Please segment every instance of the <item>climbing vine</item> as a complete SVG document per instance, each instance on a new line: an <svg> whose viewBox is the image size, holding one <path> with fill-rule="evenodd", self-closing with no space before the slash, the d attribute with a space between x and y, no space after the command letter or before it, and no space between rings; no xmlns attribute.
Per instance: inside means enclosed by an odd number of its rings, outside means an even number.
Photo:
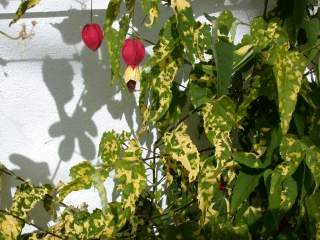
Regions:
<svg viewBox="0 0 320 240"><path fill-rule="evenodd" d="M263 17L256 17L249 24L239 21L230 11L224 10L216 17L204 13L206 20L199 22L194 18L192 2L188 0L109 0L103 29L112 75L112 84L120 84L125 94L132 94L139 80L139 106L141 118L140 128L136 134L112 131L103 133L99 147L100 166L96 166L88 161L81 162L70 169L70 181L56 186L47 185L37 186L18 176L1 164L0 171L21 181L15 193L11 207L0 211L0 239L43 239L47 240L68 239L320 239L320 73L320 11L317 0L278 0L275 8L268 12L266 3ZM65 205L63 201L70 192L92 188L98 189L102 208L89 212L85 206L74 207ZM161 15L161 11L171 11L171 15L164 22L156 42L145 39L133 25L135 7L141 7L146 15L145 25L151 29ZM55 223L44 229L36 226L28 221L28 212L41 201ZM44 3L39 0L23 0L10 25L18 21L28 9ZM116 201L108 200L104 183L110 177L114 178L115 190L120 194ZM236 27L245 23L251 30L239 43L235 42ZM158 137L148 150L142 146L143 140L155 127ZM143 44L153 44L153 52L141 63L144 56ZM21 234L24 224L34 225L38 230L28 234ZM135 59L130 59L130 45L140 49ZM101 44L95 45L88 37L85 42L95 50ZM103 40L97 25L89 31L99 32L98 41ZM127 70L123 66L121 56L126 58ZM128 49L121 53L121 49L126 42ZM114 21L119 21L119 28L114 27Z"/></svg>

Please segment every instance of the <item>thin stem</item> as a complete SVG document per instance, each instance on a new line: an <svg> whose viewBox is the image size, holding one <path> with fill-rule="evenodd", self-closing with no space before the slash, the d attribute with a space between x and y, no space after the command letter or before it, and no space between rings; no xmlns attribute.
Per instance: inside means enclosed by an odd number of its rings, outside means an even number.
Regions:
<svg viewBox="0 0 320 240"><path fill-rule="evenodd" d="M0 34L12 40L18 40L22 37L19 36L15 37L13 37L2 31L0 31Z"/></svg>
<svg viewBox="0 0 320 240"><path fill-rule="evenodd" d="M308 52L309 51L320 46L320 43L319 43L315 45L302 51L302 53Z"/></svg>
<svg viewBox="0 0 320 240"><path fill-rule="evenodd" d="M93 13L92 0L91 0L90 13L90 20L92 24L93 21Z"/></svg>
<svg viewBox="0 0 320 240"><path fill-rule="evenodd" d="M46 234L47 234L51 235L60 239L65 239L65 238L58 235L45 229L44 229L41 227L37 225L27 221L5 210L1 209L0 208L0 212L6 215L9 215L25 223L26 224L27 224L36 228L42 232Z"/></svg>
<svg viewBox="0 0 320 240"><path fill-rule="evenodd" d="M155 194L157 190L157 176L156 161L155 150L156 152L156 148L154 145L153 150L152 168L153 166L152 170L153 174L153 196L156 196L155 195ZM155 201L155 197L154 197L154 201Z"/></svg>
<svg viewBox="0 0 320 240"><path fill-rule="evenodd" d="M192 204L196 202L198 200L194 200L190 202L183 206L178 208L173 211L175 213L180 211L183 210L188 207ZM159 215L156 216L151 219L153 220L159 218L160 218L169 214L170 212L171 211L167 211L166 213Z"/></svg>
<svg viewBox="0 0 320 240"><path fill-rule="evenodd" d="M268 4L268 0L265 0L264 5L264 7L263 18L266 19L267 15Z"/></svg>
<svg viewBox="0 0 320 240"><path fill-rule="evenodd" d="M136 36L134 35L138 36L138 37L146 42L147 42L152 45L155 45L156 43L152 41L145 38L131 26L130 27L130 28L133 32L135 35L131 34L128 34L134 37Z"/></svg>

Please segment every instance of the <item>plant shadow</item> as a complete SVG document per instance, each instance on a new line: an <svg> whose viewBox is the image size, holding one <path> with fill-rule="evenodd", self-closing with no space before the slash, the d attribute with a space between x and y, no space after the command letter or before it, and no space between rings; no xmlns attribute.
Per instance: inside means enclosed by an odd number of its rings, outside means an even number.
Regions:
<svg viewBox="0 0 320 240"><path fill-rule="evenodd" d="M51 184L49 167L46 162L36 162L20 154L13 153L9 157L10 162L16 166L12 170L16 175L21 177L32 182L36 186L44 184ZM12 195L12 188L21 184L22 182L18 180L11 176L3 175L1 185L1 194L0 209L9 209L11 206L13 198ZM29 221L33 221L37 226L45 227L50 220L49 216L43 207L42 203L38 203L31 211L29 215Z"/></svg>

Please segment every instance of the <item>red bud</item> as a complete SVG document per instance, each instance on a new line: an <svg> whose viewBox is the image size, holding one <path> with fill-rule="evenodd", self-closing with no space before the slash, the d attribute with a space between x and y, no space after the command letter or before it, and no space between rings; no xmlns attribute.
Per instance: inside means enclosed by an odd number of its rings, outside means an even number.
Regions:
<svg viewBox="0 0 320 240"><path fill-rule="evenodd" d="M95 51L99 48L102 42L103 38L103 33L99 25L97 24L87 24L83 27L82 32L82 38L87 47L92 50Z"/></svg>
<svg viewBox="0 0 320 240"><path fill-rule="evenodd" d="M143 43L138 39L126 39L123 45L122 50L122 55L124 62L128 65L132 66L132 68L134 68L141 63L141 62L144 58L145 54L145 49Z"/></svg>

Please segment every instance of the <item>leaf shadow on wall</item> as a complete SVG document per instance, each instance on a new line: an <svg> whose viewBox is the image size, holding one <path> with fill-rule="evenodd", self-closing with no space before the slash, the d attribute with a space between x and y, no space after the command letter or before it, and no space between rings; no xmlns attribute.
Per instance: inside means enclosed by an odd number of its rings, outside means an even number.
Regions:
<svg viewBox="0 0 320 240"><path fill-rule="evenodd" d="M50 173L48 164L45 162L36 162L22 155L14 153L9 156L10 162L16 166L16 167L11 170L17 175L25 179L29 180L36 186L43 184L48 184L52 183L49 177ZM3 175L1 185L1 194L0 209L6 209L10 208L12 201L11 188L21 184L22 182L18 180L11 176ZM44 228L49 221L51 219L44 209L40 201L29 214L29 219L34 221L35 224Z"/></svg>
<svg viewBox="0 0 320 240"><path fill-rule="evenodd" d="M98 136L98 132L97 127L93 120L94 114L104 107L110 113L113 119L122 119L124 116L128 125L133 133L134 122L133 117L137 107L134 95L124 93L120 88L118 83L112 85L109 79L111 75L104 42L101 47L97 52L93 52L84 47L77 53L73 57L73 62L82 64L81 74L83 79L83 90L81 96L72 113L68 114L65 108L67 103L74 99L72 82L77 80L71 62L65 59L54 59L47 57L43 61L42 72L44 81L55 102L59 116L59 121L51 125L49 129L49 133L52 138L62 137L58 152L61 161L66 161L70 160L75 152L77 143L80 150L80 154L84 159L89 160L96 158L97 152L95 144L94 146L93 138ZM81 41L80 30L85 23L85 19L84 14L80 11L72 10L72 16L53 26L61 33L62 38L66 44L73 45ZM106 122L106 130L118 128ZM103 22L102 17L94 17L97 22ZM78 38L69 38L68 35L76 35ZM99 57L99 51L101 51L101 57Z"/></svg>
<svg viewBox="0 0 320 240"><path fill-rule="evenodd" d="M9 3L9 1L7 0L0 0L0 5L4 8L6 8Z"/></svg>

